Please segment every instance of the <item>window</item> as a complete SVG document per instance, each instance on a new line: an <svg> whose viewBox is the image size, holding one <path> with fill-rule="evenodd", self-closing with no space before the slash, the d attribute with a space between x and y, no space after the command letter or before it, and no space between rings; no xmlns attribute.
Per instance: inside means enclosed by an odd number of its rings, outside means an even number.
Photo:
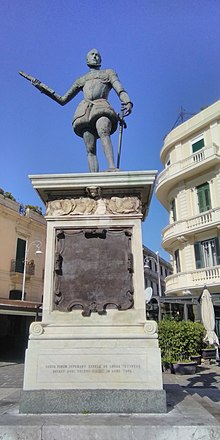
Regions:
<svg viewBox="0 0 220 440"><path fill-rule="evenodd" d="M26 242L25 240L18 238L17 241L16 259L15 270L16 272L23 273L24 269L25 252Z"/></svg>
<svg viewBox="0 0 220 440"><path fill-rule="evenodd" d="M199 211L201 213L205 211L209 210L212 208L211 203L210 191L208 182L205 183L197 187L197 195L198 199Z"/></svg>
<svg viewBox="0 0 220 440"><path fill-rule="evenodd" d="M176 206L175 199L173 199L170 204L170 209L173 221L176 221L177 220L176 211Z"/></svg>
<svg viewBox="0 0 220 440"><path fill-rule="evenodd" d="M170 155L168 155L165 160L165 167L166 169L169 165L170 167L171 162L170 159Z"/></svg>
<svg viewBox="0 0 220 440"><path fill-rule="evenodd" d="M174 252L174 256L176 271L177 273L181 272L180 262L179 249L178 249Z"/></svg>
<svg viewBox="0 0 220 440"><path fill-rule="evenodd" d="M196 268L199 269L205 267L209 267L213 266L220 265L220 241L218 236L214 238L195 243L194 246L195 254Z"/></svg>
<svg viewBox="0 0 220 440"><path fill-rule="evenodd" d="M196 140L192 141L192 152L194 153L198 151L204 147L204 138L202 137L198 138Z"/></svg>

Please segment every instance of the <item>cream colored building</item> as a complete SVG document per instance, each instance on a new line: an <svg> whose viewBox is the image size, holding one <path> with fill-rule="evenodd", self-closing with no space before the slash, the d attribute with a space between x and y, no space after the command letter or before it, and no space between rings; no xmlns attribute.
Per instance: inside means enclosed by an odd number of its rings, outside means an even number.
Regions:
<svg viewBox="0 0 220 440"><path fill-rule="evenodd" d="M1 350L0 355L2 360L22 359L26 348L29 331L29 327L32 322L41 318L41 308L43 289L43 283L45 251L46 227L44 217L29 209L23 210L22 205L0 194L0 239L1 243L0 264L0 338ZM24 263L26 259L26 275L24 278ZM41 253L36 254L36 250L41 251Z"/></svg>
<svg viewBox="0 0 220 440"><path fill-rule="evenodd" d="M170 224L162 231L162 244L165 250L171 254L173 263L174 273L166 278L166 296L179 296L199 298L204 287L206 285L212 294L216 305L220 304L219 300L220 288L220 101L217 101L174 129L166 136L161 153L161 160L165 169L159 174L156 189L156 196L170 214Z"/></svg>
<svg viewBox="0 0 220 440"><path fill-rule="evenodd" d="M21 205L0 194L0 239L1 243L0 264L0 299L21 299L22 292L25 252L27 261L26 270L26 276L24 288L24 298L26 301L41 302L43 289L43 274L45 251L45 247L46 229L44 217L27 208L25 214L19 213ZM36 254L37 249L36 244L40 246L41 254Z"/></svg>

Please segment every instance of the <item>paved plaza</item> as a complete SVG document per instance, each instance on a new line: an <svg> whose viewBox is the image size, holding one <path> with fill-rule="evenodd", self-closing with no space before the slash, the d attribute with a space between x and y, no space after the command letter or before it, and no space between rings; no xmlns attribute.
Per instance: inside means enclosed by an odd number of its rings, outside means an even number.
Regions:
<svg viewBox="0 0 220 440"><path fill-rule="evenodd" d="M205 363L198 367L197 373L191 376L187 375L183 376L163 373L164 386L167 393L167 414L94 414L60 415L56 414L50 415L19 415L19 400L22 389L24 366L23 362L0 362L0 439L9 440L52 440L120 440L142 440L146 438L154 438L158 440L191 440L220 440L220 368L214 361L210 365Z"/></svg>

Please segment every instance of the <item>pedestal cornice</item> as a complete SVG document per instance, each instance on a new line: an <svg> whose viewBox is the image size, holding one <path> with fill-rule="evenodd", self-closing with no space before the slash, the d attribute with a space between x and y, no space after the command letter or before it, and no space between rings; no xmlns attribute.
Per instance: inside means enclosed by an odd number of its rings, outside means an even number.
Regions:
<svg viewBox="0 0 220 440"><path fill-rule="evenodd" d="M142 205L143 220L146 216L153 192L157 171L153 170L154 171L125 171L111 172L89 173L59 174L37 175L30 175L29 177L33 186L39 195L44 204L51 200L55 200L57 198L68 197L83 197L88 196L88 191L98 191L102 198L114 195L119 197L126 196L138 196Z"/></svg>

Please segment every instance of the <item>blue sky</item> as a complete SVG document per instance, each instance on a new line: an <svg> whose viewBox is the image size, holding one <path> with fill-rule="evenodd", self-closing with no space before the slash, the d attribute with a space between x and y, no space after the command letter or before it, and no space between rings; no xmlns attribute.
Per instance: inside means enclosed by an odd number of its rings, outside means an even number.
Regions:
<svg viewBox="0 0 220 440"><path fill-rule="evenodd" d="M36 77L62 95L76 78L86 73L85 54L95 46L102 53L102 68L115 68L124 87L128 92L134 104L133 112L127 119L128 128L124 133L121 164L121 170L156 170L160 172L163 168L159 156L165 134L169 132L178 116L181 106L189 113L196 113L203 107L211 104L220 98L220 0L214 0L107 0L0 0L1 21L0 36L0 47L2 59L0 73L1 95L1 166L0 187L12 193L17 200L25 204L42 205L28 178L28 174L87 172L88 168L84 145L82 139L73 134L71 126L72 116L82 95L78 96L63 108L37 91L33 86L18 75L18 70L23 70ZM168 215L154 195L151 205L149 215L143 226L143 243L154 251L158 250L163 257L169 257L161 248L161 230L168 222ZM101 171L108 168L99 144L98 153ZM117 111L121 110L119 100L112 90L110 100ZM116 156L118 133L112 136Z"/></svg>

